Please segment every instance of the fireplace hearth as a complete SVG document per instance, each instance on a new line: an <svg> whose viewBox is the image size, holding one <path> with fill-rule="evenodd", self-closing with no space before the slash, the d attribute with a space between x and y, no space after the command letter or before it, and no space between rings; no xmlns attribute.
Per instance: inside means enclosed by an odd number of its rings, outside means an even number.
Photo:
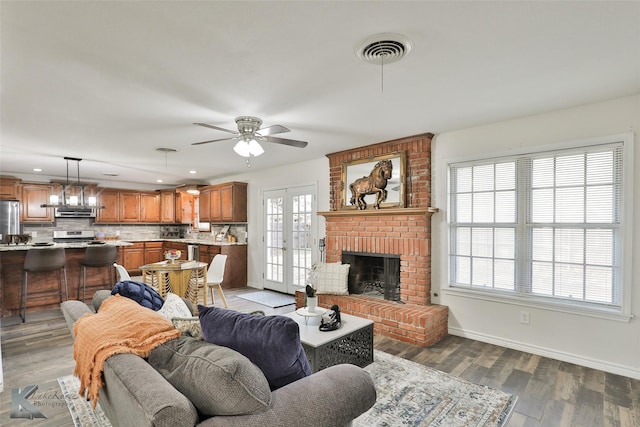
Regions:
<svg viewBox="0 0 640 427"><path fill-rule="evenodd" d="M350 265L348 280L348 289L350 294L355 294L364 295L385 300L401 302L400 279L400 255L356 252L351 252L343 251L342 256L342 263Z"/></svg>

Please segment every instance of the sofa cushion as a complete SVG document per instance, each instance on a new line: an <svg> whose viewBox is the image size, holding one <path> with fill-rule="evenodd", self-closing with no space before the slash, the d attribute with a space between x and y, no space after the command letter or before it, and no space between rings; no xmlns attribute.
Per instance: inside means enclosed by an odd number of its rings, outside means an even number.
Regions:
<svg viewBox="0 0 640 427"><path fill-rule="evenodd" d="M157 312L169 320L173 318L178 318L193 317L191 312L182 298L177 295L173 293L169 292L166 296L164 302L162 306Z"/></svg>
<svg viewBox="0 0 640 427"><path fill-rule="evenodd" d="M316 293L319 294L348 295L348 279L350 264L332 263L319 263L316 268L318 278L316 286L317 288Z"/></svg>
<svg viewBox="0 0 640 427"><path fill-rule="evenodd" d="M141 305L156 311L162 307L164 301L156 290L144 283L140 282L126 280L126 281L117 282L111 292L112 295L118 294L131 299L137 302Z"/></svg>
<svg viewBox="0 0 640 427"><path fill-rule="evenodd" d="M148 361L163 377L192 402L199 412L206 416L250 414L260 412L268 408L271 402L271 392L267 381L263 373L243 355L228 348L187 337L180 337L157 347L151 352Z"/></svg>
<svg viewBox="0 0 640 427"><path fill-rule="evenodd" d="M312 373L308 360L300 341L299 326L294 320L283 316L263 316L246 314L231 310L199 305L198 307L203 336L205 341L231 348L243 354L260 368L266 377L272 390L277 389Z"/></svg>

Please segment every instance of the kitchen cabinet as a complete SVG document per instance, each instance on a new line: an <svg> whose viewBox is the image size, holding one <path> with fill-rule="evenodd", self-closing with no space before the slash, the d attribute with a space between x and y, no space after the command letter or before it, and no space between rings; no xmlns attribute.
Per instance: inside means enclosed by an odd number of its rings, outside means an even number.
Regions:
<svg viewBox="0 0 640 427"><path fill-rule="evenodd" d="M164 190L160 192L160 223L170 223L179 222L176 218L176 213L178 204L176 200L177 195L174 190Z"/></svg>
<svg viewBox="0 0 640 427"><path fill-rule="evenodd" d="M194 218L194 196L187 192L175 192L175 222L185 224L193 224L196 222Z"/></svg>
<svg viewBox="0 0 640 427"><path fill-rule="evenodd" d="M140 222L152 223L156 223L160 222L160 195L157 193L152 193L140 192Z"/></svg>
<svg viewBox="0 0 640 427"><path fill-rule="evenodd" d="M156 242L144 242L144 264L159 262L164 260L164 252L163 248L164 244L161 240Z"/></svg>
<svg viewBox="0 0 640 427"><path fill-rule="evenodd" d="M120 201L119 200L119 190L103 189L98 193L98 205L105 208L97 210L96 223L114 223L119 222Z"/></svg>
<svg viewBox="0 0 640 427"><path fill-rule="evenodd" d="M199 201L199 214L200 222L211 222L210 197L211 191L210 187L206 187L200 190Z"/></svg>
<svg viewBox="0 0 640 427"><path fill-rule="evenodd" d="M50 184L22 184L21 186L22 194L20 199L21 203L21 220L24 222L54 222L54 215L53 208L44 208L40 205L48 203L49 197L53 190L53 186Z"/></svg>
<svg viewBox="0 0 640 427"><path fill-rule="evenodd" d="M199 261L205 263L210 264L214 256L221 253L220 246L212 245L199 245Z"/></svg>
<svg viewBox="0 0 640 427"><path fill-rule="evenodd" d="M227 255L223 282L221 283L222 288L234 288L247 286L247 245L200 245L200 261L210 264L213 257L217 254Z"/></svg>
<svg viewBox="0 0 640 427"><path fill-rule="evenodd" d="M140 192L122 192L122 190L119 194L119 201L120 207L119 218L120 222L140 222Z"/></svg>
<svg viewBox="0 0 640 427"><path fill-rule="evenodd" d="M247 222L247 183L239 182L228 183L205 187L200 194L200 222L220 223L237 222Z"/></svg>
<svg viewBox="0 0 640 427"><path fill-rule="evenodd" d="M145 257L144 259L145 251L145 242L135 242L130 246L126 246L122 247L123 256L122 261L123 265L131 276L141 274L139 267L145 264Z"/></svg>
<svg viewBox="0 0 640 427"><path fill-rule="evenodd" d="M20 179L12 177L6 176L2 176L0 179L0 200L17 200L20 198L19 189L19 185Z"/></svg>

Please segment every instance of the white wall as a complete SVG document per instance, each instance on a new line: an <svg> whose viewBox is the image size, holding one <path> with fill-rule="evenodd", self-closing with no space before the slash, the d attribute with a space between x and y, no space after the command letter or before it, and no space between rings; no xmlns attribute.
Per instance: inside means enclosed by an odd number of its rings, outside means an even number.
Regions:
<svg viewBox="0 0 640 427"><path fill-rule="evenodd" d="M440 207L440 212L432 216L432 292L440 294L432 302L449 306L450 312L449 325L450 333L600 369L640 379L640 322L636 317L628 322L603 319L477 299L447 292L447 229L446 161L476 154L504 153L517 148L549 144L633 132L636 144L634 164L640 166L640 150L637 146L640 141L640 95L594 104L581 106L539 115L521 118L437 135L432 145L433 206ZM636 279L640 271L640 173L636 171L634 178L634 198L635 226L633 232L633 274L631 312L640 315L640 280ZM530 312L530 324L520 324L519 319L521 309Z"/></svg>
<svg viewBox="0 0 640 427"><path fill-rule="evenodd" d="M480 300L446 294L447 277L446 240L446 173L445 160L479 153L504 152L523 147L549 144L631 132L635 133L636 142L640 144L640 95L596 104L576 107L541 115L526 117L437 135L432 145L433 206L440 207L440 212L432 216L432 290L438 297L432 297L433 302L448 305L450 309L449 328L450 333L600 369L640 379L640 321L633 319L629 323ZM262 191L294 186L317 184L318 211L329 210L329 172L328 159L322 159L228 177L221 181L239 180L249 182L249 286L262 288ZM633 258L634 271L632 276L637 278L640 268L640 221L636 221L633 236L635 251ZM640 314L640 291L637 279L633 284L632 297L632 312ZM634 209L636 218L640 217L640 172L635 177ZM520 310L530 311L530 325L524 325L519 322ZM318 217L318 238L325 236L323 217ZM635 148L635 164L640 165L640 148Z"/></svg>
<svg viewBox="0 0 640 427"><path fill-rule="evenodd" d="M285 167L273 168L227 177L219 182L237 181L248 182L248 286L259 288L263 288L263 217L262 200L264 191L293 187L312 185L316 186L317 198L317 211L329 211L329 160L325 157L318 159L289 165ZM324 217L318 216L316 225L317 237L321 238L325 236Z"/></svg>

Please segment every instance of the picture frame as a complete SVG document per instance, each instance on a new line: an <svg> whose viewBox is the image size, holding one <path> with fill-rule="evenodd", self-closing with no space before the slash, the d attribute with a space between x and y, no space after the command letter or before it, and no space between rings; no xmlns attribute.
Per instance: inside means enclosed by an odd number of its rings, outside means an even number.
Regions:
<svg viewBox="0 0 640 427"><path fill-rule="evenodd" d="M340 209L357 209L356 204L351 204L352 193L350 189L350 185L360 178L367 177L371 174L375 166L382 160L390 160L392 165L392 171L391 178L387 180L387 196L385 201L380 204L380 208L405 208L406 154L405 150L382 155L369 157L347 162L342 162L341 189ZM369 194L364 197L367 210L374 209L376 198L376 194Z"/></svg>

